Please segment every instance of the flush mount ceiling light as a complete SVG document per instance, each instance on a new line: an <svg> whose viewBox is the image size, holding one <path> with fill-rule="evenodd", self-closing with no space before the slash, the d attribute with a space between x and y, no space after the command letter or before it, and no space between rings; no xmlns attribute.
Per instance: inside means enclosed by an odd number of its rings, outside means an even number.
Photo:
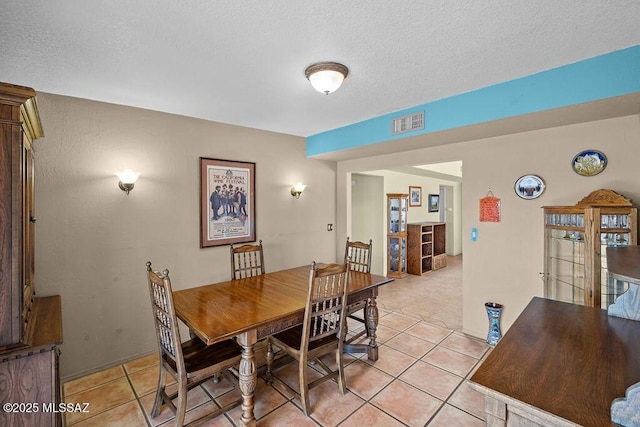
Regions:
<svg viewBox="0 0 640 427"><path fill-rule="evenodd" d="M327 95L333 92L339 88L348 74L348 68L343 64L332 62L319 62L308 67L305 71L305 76L316 90Z"/></svg>

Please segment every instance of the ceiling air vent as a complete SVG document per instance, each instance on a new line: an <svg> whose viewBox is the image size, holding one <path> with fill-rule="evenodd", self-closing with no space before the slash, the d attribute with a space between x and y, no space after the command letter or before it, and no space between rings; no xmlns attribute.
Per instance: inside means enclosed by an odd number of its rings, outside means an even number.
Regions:
<svg viewBox="0 0 640 427"><path fill-rule="evenodd" d="M401 117L395 118L392 121L392 134L398 134L424 129L424 111Z"/></svg>

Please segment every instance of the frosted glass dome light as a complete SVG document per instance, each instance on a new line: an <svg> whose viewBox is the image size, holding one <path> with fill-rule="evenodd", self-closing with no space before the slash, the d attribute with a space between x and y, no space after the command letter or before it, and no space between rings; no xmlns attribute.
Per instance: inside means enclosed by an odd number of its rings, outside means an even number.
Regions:
<svg viewBox="0 0 640 427"><path fill-rule="evenodd" d="M348 68L341 64L333 62L321 62L309 66L305 71L305 75L315 89L319 92L327 95L338 89L342 84L348 74Z"/></svg>

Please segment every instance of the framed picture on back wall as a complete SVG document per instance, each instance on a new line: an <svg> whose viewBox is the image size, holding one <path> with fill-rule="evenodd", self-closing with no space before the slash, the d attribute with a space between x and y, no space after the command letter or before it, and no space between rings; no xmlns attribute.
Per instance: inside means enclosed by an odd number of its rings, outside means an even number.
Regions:
<svg viewBox="0 0 640 427"><path fill-rule="evenodd" d="M252 242L256 240L255 186L255 163L205 158L200 157L200 164L201 173L200 226L201 248L247 242Z"/></svg>
<svg viewBox="0 0 640 427"><path fill-rule="evenodd" d="M439 195L437 194L429 194L428 199L428 212L438 212L439 210Z"/></svg>
<svg viewBox="0 0 640 427"><path fill-rule="evenodd" d="M418 207L422 206L422 187L414 186L409 186L409 206L412 207Z"/></svg>

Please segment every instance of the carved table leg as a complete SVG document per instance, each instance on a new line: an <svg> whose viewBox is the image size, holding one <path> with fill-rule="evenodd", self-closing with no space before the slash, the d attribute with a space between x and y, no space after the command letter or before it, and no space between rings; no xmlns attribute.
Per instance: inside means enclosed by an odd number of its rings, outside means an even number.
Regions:
<svg viewBox="0 0 640 427"><path fill-rule="evenodd" d="M369 340L370 340L368 350L367 348L368 359L372 361L378 361L378 347L376 341L376 332L379 316L376 300L377 294L378 296L377 288L373 288L372 296L368 300L366 310L366 321Z"/></svg>
<svg viewBox="0 0 640 427"><path fill-rule="evenodd" d="M242 347L242 353L239 368L239 385L242 396L242 413L240 421L240 425L245 426L256 426L256 421L254 415L254 394L257 382L257 373L254 350L254 345L257 340L257 335L255 330L238 335L238 342Z"/></svg>
<svg viewBox="0 0 640 427"><path fill-rule="evenodd" d="M270 339L267 340L266 361L267 369L266 374L266 378L265 378L267 383L272 384L273 380L272 371L272 367L274 359L274 355L273 346Z"/></svg>

